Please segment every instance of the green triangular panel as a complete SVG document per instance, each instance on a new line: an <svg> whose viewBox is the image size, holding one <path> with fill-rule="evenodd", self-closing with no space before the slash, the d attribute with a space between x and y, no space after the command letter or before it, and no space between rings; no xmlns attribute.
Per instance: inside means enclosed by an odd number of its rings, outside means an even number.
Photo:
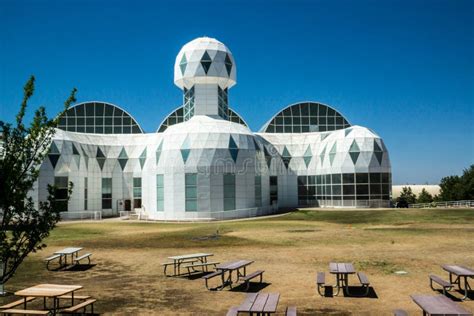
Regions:
<svg viewBox="0 0 474 316"><path fill-rule="evenodd" d="M289 164L291 160L291 156L286 146L285 146L282 153L282 159L285 166L288 169Z"/></svg>
<svg viewBox="0 0 474 316"><path fill-rule="evenodd" d="M180 150L181 152L182 158L184 163L186 163L186 162L188 158L190 153L190 149L182 149Z"/></svg>
<svg viewBox="0 0 474 316"><path fill-rule="evenodd" d="M229 76L230 76L230 75L232 68L232 62L228 54L226 54L225 63L226 69Z"/></svg>
<svg viewBox="0 0 474 316"><path fill-rule="evenodd" d="M232 136L230 136L229 141L229 143L228 148L231 149L238 149L238 147Z"/></svg>
<svg viewBox="0 0 474 316"><path fill-rule="evenodd" d="M83 155L86 157L90 157L87 155L86 149L85 151L84 147L80 147L82 148Z"/></svg>
<svg viewBox="0 0 474 316"><path fill-rule="evenodd" d="M105 158L105 156L100 148L98 146L96 156L98 158Z"/></svg>
<svg viewBox="0 0 474 316"><path fill-rule="evenodd" d="M345 135L347 138L347 136L352 130L352 128L346 128L345 131Z"/></svg>
<svg viewBox="0 0 474 316"><path fill-rule="evenodd" d="M374 140L374 152L381 152L383 151L375 139Z"/></svg>
<svg viewBox="0 0 474 316"><path fill-rule="evenodd" d="M78 150L74 144L72 144L72 149L73 155L80 155L79 151Z"/></svg>
<svg viewBox="0 0 474 316"><path fill-rule="evenodd" d="M145 148L141 155L140 154L139 161L141 167L142 169L144 165L146 160L147 152L147 148Z"/></svg>
<svg viewBox="0 0 474 316"><path fill-rule="evenodd" d="M312 157L311 149L310 144L305 152L303 157L306 167L308 167L311 161Z"/></svg>
<svg viewBox="0 0 474 316"><path fill-rule="evenodd" d="M350 155L352 160L354 165L355 165L360 154L359 152L351 152L349 153Z"/></svg>
<svg viewBox="0 0 474 316"><path fill-rule="evenodd" d="M229 139L229 143L228 145L229 151L231 156L234 161L235 162L236 162L239 150L238 151L238 147L232 136L231 135Z"/></svg>
<svg viewBox="0 0 474 316"><path fill-rule="evenodd" d="M186 69L187 64L187 60L185 55L184 53L180 63L180 69L183 76Z"/></svg>
<svg viewBox="0 0 474 316"><path fill-rule="evenodd" d="M99 158L96 158L100 168L102 170L105 163L106 158L102 158L98 157Z"/></svg>
<svg viewBox="0 0 474 316"><path fill-rule="evenodd" d="M356 141L354 140L350 147L349 152L355 152L359 153L360 151L360 149Z"/></svg>
<svg viewBox="0 0 474 316"><path fill-rule="evenodd" d="M188 135L183 142L182 147L181 145L181 149L190 149L190 143Z"/></svg>
<svg viewBox="0 0 474 316"><path fill-rule="evenodd" d="M383 152L374 152L374 154L376 158L380 165L381 165L383 157Z"/></svg>
<svg viewBox="0 0 474 316"><path fill-rule="evenodd" d="M53 141L51 144L50 150L49 153L52 154L60 154L60 152L55 142Z"/></svg>
<svg viewBox="0 0 474 316"><path fill-rule="evenodd" d="M256 140L254 139L256 138L253 138L255 150L259 152L260 150L261 152L261 149Z"/></svg>
<svg viewBox="0 0 474 316"><path fill-rule="evenodd" d="M73 157L73 161L74 160L76 164L78 169L80 168L80 162L81 156L79 155L74 155Z"/></svg>
<svg viewBox="0 0 474 316"><path fill-rule="evenodd" d="M320 155L321 164L323 164L325 153L327 144L323 149Z"/></svg>
<svg viewBox="0 0 474 316"><path fill-rule="evenodd" d="M128 159L126 158L119 158L118 161L120 165L122 170L124 170L125 167L128 161Z"/></svg>
<svg viewBox="0 0 474 316"><path fill-rule="evenodd" d="M332 147L329 153L330 165L332 166L334 159L336 155L337 149L337 143L335 142Z"/></svg>
<svg viewBox="0 0 474 316"><path fill-rule="evenodd" d="M271 164L272 157L269 153L266 147L264 146L263 145L265 159L266 161L267 167L270 168Z"/></svg>
<svg viewBox="0 0 474 316"><path fill-rule="evenodd" d="M325 140L329 135L329 133L324 133L326 134L321 134L321 141Z"/></svg>
<svg viewBox="0 0 474 316"><path fill-rule="evenodd" d="M58 154L49 154L48 157L53 167L54 168L55 168L60 157L60 155Z"/></svg>
<svg viewBox="0 0 474 316"><path fill-rule="evenodd" d="M212 60L206 50L202 57L200 62L206 74L207 74L208 71L212 62Z"/></svg>
<svg viewBox="0 0 474 316"><path fill-rule="evenodd" d="M120 159L124 159L128 158L128 156L126 152L125 148L122 148L122 149L118 157Z"/></svg>

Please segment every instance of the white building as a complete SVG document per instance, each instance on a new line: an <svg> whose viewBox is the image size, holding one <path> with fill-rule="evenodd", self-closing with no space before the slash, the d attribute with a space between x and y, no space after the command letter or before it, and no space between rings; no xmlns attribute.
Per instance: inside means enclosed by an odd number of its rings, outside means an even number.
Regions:
<svg viewBox="0 0 474 316"><path fill-rule="evenodd" d="M233 56L228 48L217 40L205 37L196 39L183 46L176 59L174 72L175 84L184 91L184 103L165 118L155 133L145 134L134 118L123 109L110 103L94 101L77 104L62 117L49 154L42 165L36 193L39 201L47 197L47 184L55 183L58 187L57 198L66 199L68 181L75 183L70 201L62 206L67 212L102 211L105 216L117 215L119 210L143 208L152 219L213 219L247 217L273 213L282 208L310 205L325 207L380 207L390 205L391 171L388 152L381 138L370 129L352 125L336 110L324 104L309 101L292 104L275 115L256 133L251 132L244 120L228 105L229 88L236 84L236 68Z"/></svg>

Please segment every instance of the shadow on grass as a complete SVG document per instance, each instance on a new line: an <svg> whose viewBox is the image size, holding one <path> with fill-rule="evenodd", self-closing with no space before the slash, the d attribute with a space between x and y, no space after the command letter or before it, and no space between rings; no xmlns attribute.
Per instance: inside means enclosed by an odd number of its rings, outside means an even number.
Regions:
<svg viewBox="0 0 474 316"><path fill-rule="evenodd" d="M254 293L258 292L271 285L271 283L263 282L262 283L258 282L250 282L248 290L246 284L240 284L237 286L233 287L230 291L235 292L243 292Z"/></svg>
<svg viewBox="0 0 474 316"><path fill-rule="evenodd" d="M373 287L369 287L369 290L367 295L365 295L366 289L360 286L349 286L348 288L349 292L344 288L342 289L342 293L344 297L359 298L369 298L376 299L379 297L378 296ZM324 293L324 297L334 297L335 295L334 290L332 286L325 286Z"/></svg>
<svg viewBox="0 0 474 316"><path fill-rule="evenodd" d="M444 295L454 301L458 302L462 302L464 301L460 298L464 297L465 293L464 290L454 289L456 290L447 291L446 294L444 294L442 289L436 289L435 292L437 292L441 295ZM473 290L469 290L471 291L468 291L467 299L470 300L474 300L474 292ZM453 292L458 294L454 295L452 294Z"/></svg>
<svg viewBox="0 0 474 316"><path fill-rule="evenodd" d="M65 269L59 271L77 272L82 271L87 271L97 265L95 264L77 264L65 268Z"/></svg>

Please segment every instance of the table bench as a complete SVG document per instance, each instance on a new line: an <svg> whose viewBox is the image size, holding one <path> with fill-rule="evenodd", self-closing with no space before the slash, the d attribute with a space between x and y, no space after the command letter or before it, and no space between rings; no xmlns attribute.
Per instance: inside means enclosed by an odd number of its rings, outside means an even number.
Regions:
<svg viewBox="0 0 474 316"><path fill-rule="evenodd" d="M263 273L266 271L262 270L258 270L256 271L251 273L245 276L241 277L241 280L245 282L244 283L246 286L246 290L247 292L250 286L250 281L258 276L260 276L260 283L262 283L263 279Z"/></svg>
<svg viewBox="0 0 474 316"><path fill-rule="evenodd" d="M363 273L362 272L358 272L357 275L362 286L365 290L363 296L367 296L369 292L370 287L370 283L367 276Z"/></svg>
<svg viewBox="0 0 474 316"><path fill-rule="evenodd" d="M242 304L238 308L238 312L242 313L254 314L261 315L259 314L268 315L272 313L276 313L280 295L279 293L251 293L253 294L248 294L246 298Z"/></svg>
<svg viewBox="0 0 474 316"><path fill-rule="evenodd" d="M209 290L208 284L208 280L217 276L222 276L223 272L224 271L215 271L215 272L208 274L202 277L201 278L205 280L205 285L207 287L205 288Z"/></svg>
<svg viewBox="0 0 474 316"><path fill-rule="evenodd" d="M93 305L96 301L96 299L88 299L88 300L70 307L63 310L62 309L62 313L76 313L81 309L83 309L83 312L85 315L87 306L91 305L91 314L93 314Z"/></svg>
<svg viewBox="0 0 474 316"><path fill-rule="evenodd" d="M62 261L62 255L60 254L56 254L54 255L53 255L44 259L45 262L46 260L46 264L47 270L50 270L49 265L51 262L52 261L59 258L59 264L61 267Z"/></svg>
<svg viewBox="0 0 474 316"><path fill-rule="evenodd" d="M83 255L82 255L79 257L74 258L73 260L76 264L80 264L78 263L83 259L87 258L88 260L88 262L89 266L91 262L90 257L93 254L91 253L87 253Z"/></svg>
<svg viewBox="0 0 474 316"><path fill-rule="evenodd" d="M234 306L230 308L227 313L226 316L238 316L238 306Z"/></svg>
<svg viewBox="0 0 474 316"><path fill-rule="evenodd" d="M28 297L25 299L23 298L19 300L0 306L0 310L7 309L11 309L20 305L22 305L26 302L30 302L36 299L35 297Z"/></svg>
<svg viewBox="0 0 474 316"><path fill-rule="evenodd" d="M1 314L6 315L49 315L50 313L50 311L36 310L16 309L8 309L0 311Z"/></svg>
<svg viewBox="0 0 474 316"><path fill-rule="evenodd" d="M86 300L88 299L92 297L88 295L74 295L74 299L82 300ZM59 296L58 299L67 299L71 300L72 299L72 295L61 295L63 296Z"/></svg>
<svg viewBox="0 0 474 316"><path fill-rule="evenodd" d="M192 268L193 272L198 272L194 268L200 267L204 269L201 272L208 272L208 268L209 266L213 266L215 267L220 263L218 262L206 262L202 263L196 263L198 264L193 263L186 265L183 266L184 269L185 267L188 271L189 276L191 274L191 270ZM204 270L205 267L205 271Z"/></svg>
<svg viewBox="0 0 474 316"><path fill-rule="evenodd" d="M448 291L452 289L454 285L436 275L430 274L432 275L429 275L430 282L430 286L433 290L437 290L433 287L433 282L434 282L440 285L443 289L443 294L446 295L446 291Z"/></svg>
<svg viewBox="0 0 474 316"><path fill-rule="evenodd" d="M465 309L464 307L456 303L450 299L443 295L430 296L424 295L412 295L411 297L414 302L423 310L424 315L453 315L472 316L473 314Z"/></svg>
<svg viewBox="0 0 474 316"><path fill-rule="evenodd" d="M325 288L325 273L323 272L318 272L317 275L316 279L317 289L318 293L322 296L324 296L324 294L320 291Z"/></svg>

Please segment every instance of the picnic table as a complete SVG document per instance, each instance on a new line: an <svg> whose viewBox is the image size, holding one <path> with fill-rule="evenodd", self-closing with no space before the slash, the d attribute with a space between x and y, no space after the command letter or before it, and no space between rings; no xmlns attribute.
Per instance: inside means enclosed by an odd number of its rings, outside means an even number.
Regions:
<svg viewBox="0 0 474 316"><path fill-rule="evenodd" d="M80 247L69 247L62 249L55 252L53 253L62 257L64 256L64 265L67 265L67 256L70 255L71 257L71 265L73 262L74 258L77 258L78 256L78 252L82 250L84 248Z"/></svg>
<svg viewBox="0 0 474 316"><path fill-rule="evenodd" d="M222 285L220 288L221 291L228 284L232 289L232 284L234 283L233 278L234 270L236 273L236 277L235 282L238 282L240 278L246 276L246 268L255 261L245 260L235 260L237 261L232 261L221 264L216 266L216 271L222 272L221 275ZM227 271L227 279L225 275Z"/></svg>
<svg viewBox="0 0 474 316"><path fill-rule="evenodd" d="M71 302L74 306L74 292L78 290L84 288L80 285L70 285L48 284L40 284L13 293L17 296L23 297L24 301L24 309L27 309L27 305L28 297L42 297L43 301L44 309L47 310L46 303L46 298L53 298L53 314L55 314L59 308L59 297L67 294L71 294Z"/></svg>
<svg viewBox="0 0 474 316"><path fill-rule="evenodd" d="M457 284L459 290L464 292L464 297L461 298L462 301L468 298L469 292L471 288L468 282L468 278L474 278L474 270L464 266L452 265L442 265L442 268L449 273L450 284ZM464 279L464 288L462 288L461 279ZM456 277L453 281L453 274Z"/></svg>
<svg viewBox="0 0 474 316"><path fill-rule="evenodd" d="M209 253L196 253L192 254L188 254L175 256L173 256L167 258L173 261L173 262L167 265L173 265L174 272L174 276L180 275L181 273L181 265L185 263L193 262L194 261L198 261L203 264L207 263L207 258L211 256L213 256L213 254ZM167 264L165 264L165 267L164 272L166 276L166 270Z"/></svg>
<svg viewBox="0 0 474 316"><path fill-rule="evenodd" d="M336 276L336 283L335 287L337 291L335 295L338 295L341 287L344 287L348 292L348 276L351 274L355 274L355 271L356 272L352 263L335 263L331 262L329 265L329 269L331 274L335 274Z"/></svg>
<svg viewBox="0 0 474 316"><path fill-rule="evenodd" d="M237 311L240 313L247 313L251 315L255 313L258 315L268 315L276 313L277 308L279 301L280 293L252 293L247 295L246 299L238 306Z"/></svg>
<svg viewBox="0 0 474 316"><path fill-rule="evenodd" d="M474 315L450 299L445 296L441 295L434 296L430 295L412 295L411 297L414 302L423 310L423 315L454 315L471 316Z"/></svg>

